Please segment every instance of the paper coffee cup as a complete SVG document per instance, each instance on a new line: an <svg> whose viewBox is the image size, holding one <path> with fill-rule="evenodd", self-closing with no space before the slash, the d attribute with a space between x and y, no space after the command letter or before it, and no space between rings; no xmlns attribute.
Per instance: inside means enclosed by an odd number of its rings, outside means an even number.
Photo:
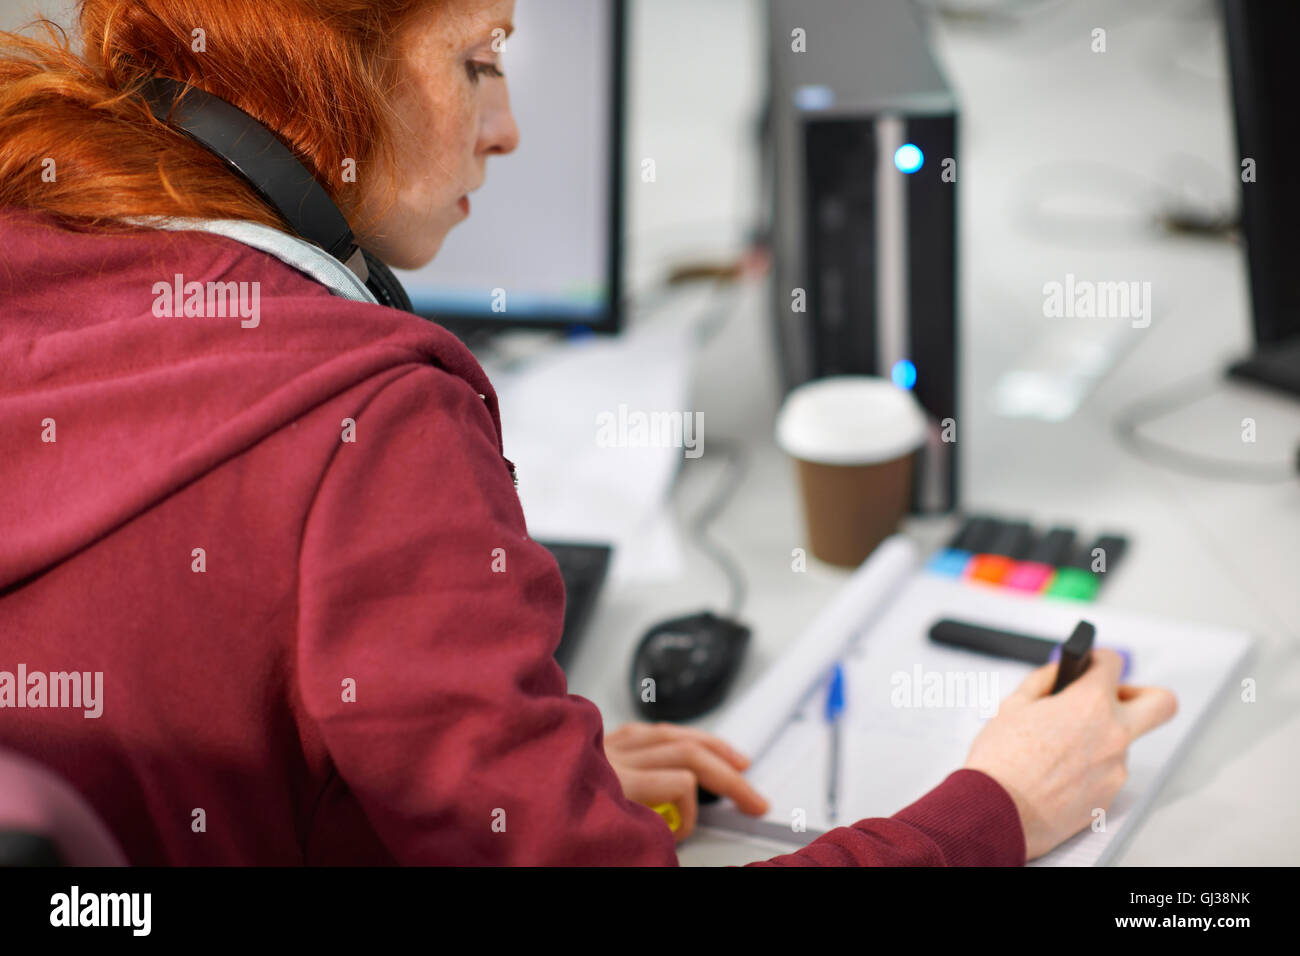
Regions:
<svg viewBox="0 0 1300 956"><path fill-rule="evenodd" d="M927 428L925 413L912 394L883 379L861 376L841 376L809 382L789 393L779 414L776 429L777 444L796 461L810 549L816 557L830 564L856 568L882 540L894 533L911 502L914 453L924 444Z"/></svg>

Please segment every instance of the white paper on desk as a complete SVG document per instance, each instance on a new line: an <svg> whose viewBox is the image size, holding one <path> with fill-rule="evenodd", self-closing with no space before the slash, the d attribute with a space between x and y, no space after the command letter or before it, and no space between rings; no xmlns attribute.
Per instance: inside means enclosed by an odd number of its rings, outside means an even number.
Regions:
<svg viewBox="0 0 1300 956"><path fill-rule="evenodd" d="M964 706L899 708L892 698L897 675L962 674L985 675L986 689L996 674L998 700L1010 694L1032 668L930 643L927 631L936 620L947 617L1064 639L1082 616L1096 625L1098 645L1112 644L1130 649L1134 659L1131 683L1168 685L1179 697L1179 713L1171 722L1136 741L1129 750L1128 781L1107 812L1104 832L1085 830L1033 865L1098 865L1112 859L1203 720L1230 690L1229 683L1252 644L1244 633L1177 623L1109 608L1011 593L921 572L889 594L886 606L874 609L869 629L846 651L824 640L825 658L798 662L801 673L816 672L821 683L797 702L746 776L772 803L771 811L761 822L741 815L728 803L702 809L701 823L804 844L834 826L893 814L929 791L963 763L972 740L986 720L977 694ZM823 681L841 654L845 669L846 706L842 732L840 814L834 824L825 817L830 735L821 715ZM808 830L795 834L791 823L796 810L802 811ZM759 702L744 699L736 707L755 707ZM790 666L783 657L772 669Z"/></svg>
<svg viewBox="0 0 1300 956"><path fill-rule="evenodd" d="M714 732L755 762L774 741L798 707L825 678L832 663L847 649L855 637L871 624L873 615L886 605L899 586L915 571L921 557L915 543L897 534L882 543L790 647L741 698L732 704Z"/></svg>
<svg viewBox="0 0 1300 956"><path fill-rule="evenodd" d="M508 458L517 465L521 501L530 535L539 539L611 542L615 549L611 580L620 581L673 577L680 572L681 558L673 525L663 520L664 504L685 452L680 447L603 447L598 444L598 416L607 411L617 417L620 404L635 412L688 412L690 369L689 326L663 321L613 340L586 340L572 343L531 362L522 372L495 376Z"/></svg>

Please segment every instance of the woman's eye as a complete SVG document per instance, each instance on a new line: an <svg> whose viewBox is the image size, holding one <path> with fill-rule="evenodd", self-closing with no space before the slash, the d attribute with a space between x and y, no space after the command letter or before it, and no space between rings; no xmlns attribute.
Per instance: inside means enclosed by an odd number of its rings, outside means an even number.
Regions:
<svg viewBox="0 0 1300 956"><path fill-rule="evenodd" d="M467 68L470 78L473 82L477 82L483 76L498 78L504 77L503 71L494 63L489 63L473 61L467 62Z"/></svg>

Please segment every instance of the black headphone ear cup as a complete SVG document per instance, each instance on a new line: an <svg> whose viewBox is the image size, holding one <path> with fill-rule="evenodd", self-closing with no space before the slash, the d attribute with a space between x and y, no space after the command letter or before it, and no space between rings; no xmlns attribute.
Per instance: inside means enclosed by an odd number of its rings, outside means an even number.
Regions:
<svg viewBox="0 0 1300 956"><path fill-rule="evenodd" d="M413 313L413 306L403 286L387 265L367 251L362 250L367 265L369 276L366 283L381 305Z"/></svg>

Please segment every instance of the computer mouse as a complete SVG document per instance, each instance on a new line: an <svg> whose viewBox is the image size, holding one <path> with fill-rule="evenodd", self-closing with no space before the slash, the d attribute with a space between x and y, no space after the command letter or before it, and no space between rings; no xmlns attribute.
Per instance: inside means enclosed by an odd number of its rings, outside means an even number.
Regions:
<svg viewBox="0 0 1300 956"><path fill-rule="evenodd" d="M687 720L706 713L721 702L740 668L751 632L746 625L706 611L665 621L652 627L641 640L634 655L631 676L631 688L636 708L646 719L672 721Z"/></svg>

